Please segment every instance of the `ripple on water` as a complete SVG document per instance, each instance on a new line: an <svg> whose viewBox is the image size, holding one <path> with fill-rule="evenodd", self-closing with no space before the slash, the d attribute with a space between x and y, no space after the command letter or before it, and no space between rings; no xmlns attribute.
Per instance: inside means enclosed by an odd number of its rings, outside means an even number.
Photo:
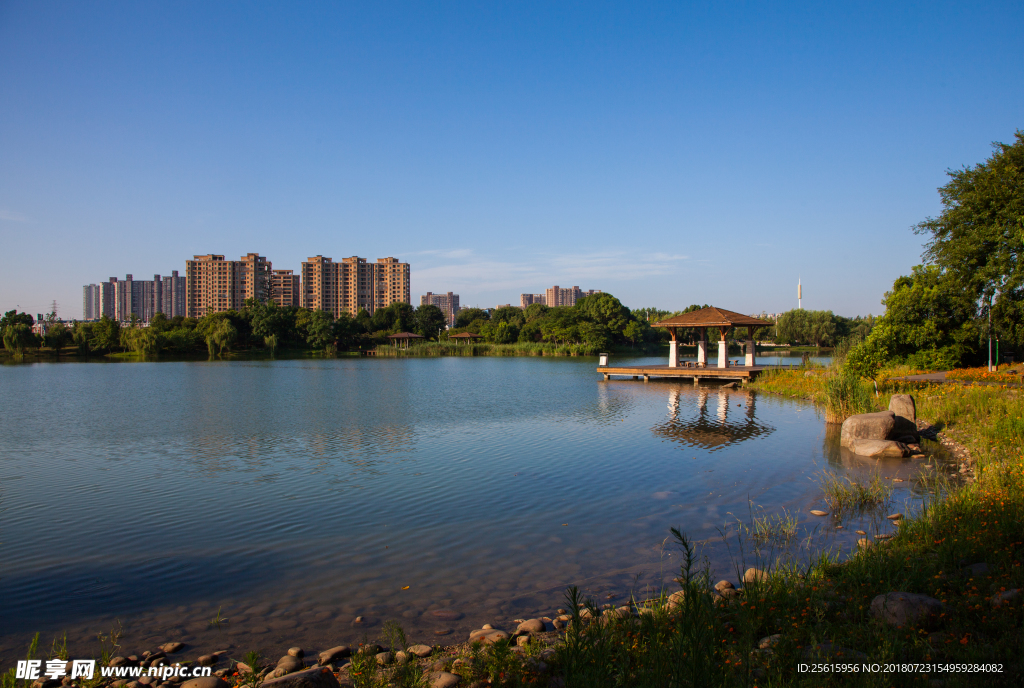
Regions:
<svg viewBox="0 0 1024 688"><path fill-rule="evenodd" d="M717 567L731 568L718 539L721 524L749 513L750 503L772 510L811 508L818 496L811 478L824 468L852 475L863 469L845 458L804 402L667 382L602 382L591 360L462 358L134 364L5 366L0 412L10 430L0 435L3 545L14 553L0 582L1 647L28 632L60 626L94 639L97 625L115 618L152 618L154 626L198 628L197 643L227 629L244 637L272 633L269 618L295 617L292 627L274 626L274 633L304 630L311 642L336 624L353 640L391 615L408 614L410 632L458 631L484 616L527 611L526 605L563 606L562 589L572 582L586 586L659 585L671 578L664 541L673 525L710 544L705 551ZM426 610L440 600L461 616L449 620ZM219 630L207 624L220 610L232 620ZM96 417L97 399L117 410ZM366 626L351 624L362 613Z"/></svg>

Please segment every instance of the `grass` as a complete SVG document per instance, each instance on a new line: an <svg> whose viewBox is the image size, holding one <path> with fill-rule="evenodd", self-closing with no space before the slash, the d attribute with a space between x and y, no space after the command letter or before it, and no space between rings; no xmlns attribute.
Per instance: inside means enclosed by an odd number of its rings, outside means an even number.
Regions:
<svg viewBox="0 0 1024 688"><path fill-rule="evenodd" d="M841 479L833 472L827 471L822 474L820 479L824 500L835 515L839 516L851 513L860 513L881 507L885 509L890 503L893 489L891 485L884 482L878 474L874 475L869 483L852 481L848 476Z"/></svg>
<svg viewBox="0 0 1024 688"><path fill-rule="evenodd" d="M222 617L222 607L219 607L217 613L215 617L209 621L208 625L219 628L223 623L227 623L229 619Z"/></svg>
<svg viewBox="0 0 1024 688"><path fill-rule="evenodd" d="M825 408L825 419L827 423L841 423L852 415L874 411L875 401L872 394L856 375L848 374L840 370L830 369L821 386L819 397Z"/></svg>

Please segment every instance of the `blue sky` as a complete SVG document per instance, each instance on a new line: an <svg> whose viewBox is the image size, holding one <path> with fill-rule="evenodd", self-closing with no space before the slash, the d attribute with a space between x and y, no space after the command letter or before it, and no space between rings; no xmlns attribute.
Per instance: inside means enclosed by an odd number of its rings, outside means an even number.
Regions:
<svg viewBox="0 0 1024 688"><path fill-rule="evenodd" d="M804 281L804 307L851 315L881 312L880 299L895 278L920 261L921 240L909 227L940 210L938 194L947 169L978 163L1024 124L1024 6L1020 3L540 3L0 2L0 308L43 312L56 299L63 317L81 317L81 285L132 272L139 279L180 270L192 254L260 252L280 268L296 268L308 255L398 257L411 264L414 305L426 290L460 292L463 305L494 306L556 284L613 292L627 305L676 309L698 301L752 313L794 308L797 277Z"/></svg>

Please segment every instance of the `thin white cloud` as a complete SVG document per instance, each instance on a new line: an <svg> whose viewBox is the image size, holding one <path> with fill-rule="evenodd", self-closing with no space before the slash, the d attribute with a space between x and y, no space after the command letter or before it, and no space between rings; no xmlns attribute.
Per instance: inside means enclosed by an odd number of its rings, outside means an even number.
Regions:
<svg viewBox="0 0 1024 688"><path fill-rule="evenodd" d="M0 220L4 221L24 223L30 222L30 219L26 215L14 212L7 209L0 209Z"/></svg>
<svg viewBox="0 0 1024 688"><path fill-rule="evenodd" d="M413 260L413 278L421 290L480 292L507 291L514 293L536 293L555 284L566 286L577 285L584 289L606 289L606 283L635 280L655 276L675 274L681 262L689 260L689 256L661 252L647 253L640 251L604 251L563 254L517 254L517 260L502 260L480 255L468 249L420 251L421 260Z"/></svg>

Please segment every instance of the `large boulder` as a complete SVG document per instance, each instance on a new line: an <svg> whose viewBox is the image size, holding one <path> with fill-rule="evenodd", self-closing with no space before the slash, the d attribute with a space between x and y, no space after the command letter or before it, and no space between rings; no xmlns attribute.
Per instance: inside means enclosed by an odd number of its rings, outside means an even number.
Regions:
<svg viewBox="0 0 1024 688"><path fill-rule="evenodd" d="M872 458L893 457L899 458L909 456L910 451L906 444L890 440L862 439L854 439L847 447L855 454Z"/></svg>
<svg viewBox="0 0 1024 688"><path fill-rule="evenodd" d="M901 626L908 625L926 627L935 625L943 611L943 603L937 599L921 594L901 592L892 592L876 596L871 602L870 609L872 615L888 624Z"/></svg>
<svg viewBox="0 0 1024 688"><path fill-rule="evenodd" d="M913 396L908 394L896 394L891 396L888 408L888 410L893 412L895 416L903 418L910 421L916 425L916 405Z"/></svg>
<svg viewBox="0 0 1024 688"><path fill-rule="evenodd" d="M871 440L887 440L895 427L895 414L891 411L884 411L874 413L860 414L848 417L843 423L841 430L841 446L850 447L853 442L858 439Z"/></svg>
<svg viewBox="0 0 1024 688"><path fill-rule="evenodd" d="M339 688L339 682L329 669L322 667L316 667L302 671L294 672L281 677L268 679L261 684L266 688Z"/></svg>

